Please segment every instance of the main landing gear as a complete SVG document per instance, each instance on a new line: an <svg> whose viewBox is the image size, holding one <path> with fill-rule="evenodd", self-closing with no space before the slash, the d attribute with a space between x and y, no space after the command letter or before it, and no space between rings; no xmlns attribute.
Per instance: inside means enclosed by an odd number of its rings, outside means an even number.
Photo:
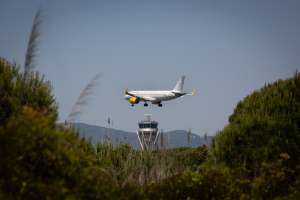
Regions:
<svg viewBox="0 0 300 200"><path fill-rule="evenodd" d="M158 107L162 107L163 105L161 103L157 103ZM148 107L148 103L144 103L144 107ZM131 104L132 107L134 107L134 104Z"/></svg>

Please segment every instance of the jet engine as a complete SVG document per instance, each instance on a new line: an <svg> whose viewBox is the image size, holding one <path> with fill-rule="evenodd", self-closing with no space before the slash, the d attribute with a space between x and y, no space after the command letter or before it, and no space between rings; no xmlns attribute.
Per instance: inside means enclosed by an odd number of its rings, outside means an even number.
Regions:
<svg viewBox="0 0 300 200"><path fill-rule="evenodd" d="M132 104L138 104L140 101L141 100L137 97L134 96L130 97L128 101Z"/></svg>

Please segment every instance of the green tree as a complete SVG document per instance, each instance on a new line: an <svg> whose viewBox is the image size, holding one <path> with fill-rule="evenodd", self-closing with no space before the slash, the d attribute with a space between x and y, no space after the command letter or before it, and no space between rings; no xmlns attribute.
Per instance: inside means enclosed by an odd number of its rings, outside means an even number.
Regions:
<svg viewBox="0 0 300 200"><path fill-rule="evenodd" d="M1 196L14 199L64 199L68 198L75 199L105 199L114 198L119 193L119 189L113 183L111 177L98 166L95 151L91 144L80 138L77 134L72 131L64 129L58 129L56 124L57 110L56 104L51 91L50 83L44 80L36 73L28 73L24 79L24 74L20 73L17 66L1 59L0 64L0 90L1 94L0 103L0 177L0 186Z"/></svg>
<svg viewBox="0 0 300 200"><path fill-rule="evenodd" d="M44 80L44 77L42 77L36 72L28 72L27 78L25 78L25 75L19 71L19 67L15 64L12 64L0 57L0 125L3 125L11 116L16 115L21 112L23 106L29 106L36 110L40 111L46 115L51 115L56 122L57 114L57 105L54 97L51 93L52 88L50 82Z"/></svg>
<svg viewBox="0 0 300 200"><path fill-rule="evenodd" d="M238 178L251 181L251 196L255 199L268 199L292 197L292 194L299 194L300 160L300 94L300 74L296 73L294 76L286 80L279 80L272 84L267 85L258 91L254 92L238 104L233 113L229 118L229 123L223 130L218 133L213 142L212 149L217 162L223 162L232 168Z"/></svg>
<svg viewBox="0 0 300 200"><path fill-rule="evenodd" d="M295 76L286 80L280 80L268 85L248 96L238 104L233 113L229 118L229 124L222 131L218 133L214 141L213 150L217 160L223 161L232 166L242 166L246 169L251 169L255 173L259 168L259 163L270 160L276 160L281 153L287 153L291 158L288 164L293 166L299 163L300 159L300 134L299 130L300 126L300 75L295 73Z"/></svg>

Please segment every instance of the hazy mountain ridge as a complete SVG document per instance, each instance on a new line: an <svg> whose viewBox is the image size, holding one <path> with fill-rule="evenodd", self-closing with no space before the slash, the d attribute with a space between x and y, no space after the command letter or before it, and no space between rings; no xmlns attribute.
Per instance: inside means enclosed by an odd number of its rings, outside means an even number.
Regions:
<svg viewBox="0 0 300 200"><path fill-rule="evenodd" d="M74 123L74 126L78 131L81 136L89 139L92 143L97 144L95 143L111 142L115 145L125 143L130 145L135 148L140 148L138 138L136 132L129 132L116 129L103 127L99 126L82 123ZM183 130L174 130L172 131L168 131L163 133L164 139L164 143L166 148L187 147L195 147L199 146L204 145L210 146L213 136L207 136L205 140L205 138L191 132L190 144L188 144L187 131ZM159 139L159 145L160 143L160 137Z"/></svg>

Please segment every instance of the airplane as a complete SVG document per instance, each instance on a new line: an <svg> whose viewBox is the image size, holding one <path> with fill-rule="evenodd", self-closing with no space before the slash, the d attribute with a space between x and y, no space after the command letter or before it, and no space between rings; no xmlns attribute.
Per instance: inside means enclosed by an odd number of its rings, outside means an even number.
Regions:
<svg viewBox="0 0 300 200"><path fill-rule="evenodd" d="M178 97L182 97L186 95L191 95L191 96L195 95L195 90L192 91L194 92L188 93L184 92L183 89L184 82L185 78L185 76L181 76L179 80L177 82L173 90L157 91L128 91L126 88L125 95L125 99L133 106L139 103L140 102L144 102L144 106L147 107L149 102L153 103L151 104L156 104L160 107L162 107L162 101L167 101L178 98Z"/></svg>

